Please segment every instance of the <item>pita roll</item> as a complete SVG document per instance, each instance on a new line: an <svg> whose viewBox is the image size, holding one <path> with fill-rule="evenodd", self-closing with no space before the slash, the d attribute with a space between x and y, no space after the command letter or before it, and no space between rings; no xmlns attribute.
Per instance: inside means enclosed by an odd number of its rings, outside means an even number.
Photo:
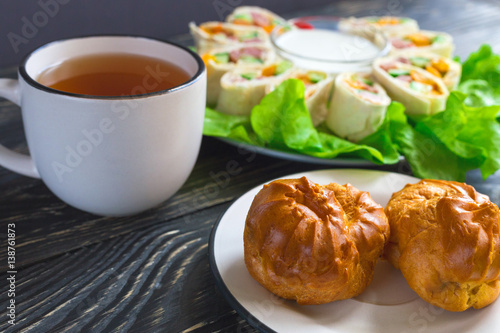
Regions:
<svg viewBox="0 0 500 333"><path fill-rule="evenodd" d="M260 7L254 6L242 6L236 8L225 20L230 23L242 25L257 26L262 28L269 34L276 26L281 25L287 25L286 20L274 13L266 9Z"/></svg>
<svg viewBox="0 0 500 333"><path fill-rule="evenodd" d="M391 37L391 45L392 43L391 55L397 55L409 51L429 52L446 57L451 57L453 53L454 49L453 39L452 36L444 32L421 30L421 31L414 33Z"/></svg>
<svg viewBox="0 0 500 333"><path fill-rule="evenodd" d="M386 89L389 96L394 100L400 102L405 106L407 115L432 115L445 109L447 99L449 95L449 92L442 80L425 70L405 63L395 61L390 57L377 59L373 65L373 74L375 79Z"/></svg>
<svg viewBox="0 0 500 333"><path fill-rule="evenodd" d="M203 23L198 26L193 21L189 25L190 31L193 37L198 54L203 54L213 49L218 48L241 44L268 44L270 43L268 34L261 28L256 26L245 26L222 22L209 22Z"/></svg>
<svg viewBox="0 0 500 333"><path fill-rule="evenodd" d="M425 70L442 80L445 85L450 91L456 89L460 81L462 68L461 64L449 58L427 52L417 51L407 51L409 52L402 53L397 56L390 58L389 59L411 65Z"/></svg>
<svg viewBox="0 0 500 333"><path fill-rule="evenodd" d="M388 36L397 36L403 34L409 34L419 32L419 27L417 21L411 18L391 16L370 16L364 17L357 18L353 17L347 18L342 18L339 23L339 30L348 33L370 38L374 33L379 31L382 32Z"/></svg>
<svg viewBox="0 0 500 333"><path fill-rule="evenodd" d="M227 114L244 115L250 115L252 109L255 105L259 104L261 100L269 91L269 85L277 85L286 79L289 78L293 70L291 62L286 61L281 61L259 69L245 68L240 68L229 72L223 75L221 79L221 90L216 108L216 110Z"/></svg>
<svg viewBox="0 0 500 333"><path fill-rule="evenodd" d="M353 142L356 142L375 132L383 122L387 108L391 101L383 87L374 81L369 73L362 73L346 72L337 76L335 80L335 85L326 121L326 126L338 136Z"/></svg>
<svg viewBox="0 0 500 333"><path fill-rule="evenodd" d="M215 49L201 55L202 58L207 68L207 106L214 106L217 102L221 88L220 81L224 74L232 70L239 68L245 69L260 68L270 65L275 59L275 53L270 46L259 44L253 45L237 46Z"/></svg>

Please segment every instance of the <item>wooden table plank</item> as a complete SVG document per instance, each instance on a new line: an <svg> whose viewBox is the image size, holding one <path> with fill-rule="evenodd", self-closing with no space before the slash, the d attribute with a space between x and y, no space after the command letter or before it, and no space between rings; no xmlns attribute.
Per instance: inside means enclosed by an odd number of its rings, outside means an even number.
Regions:
<svg viewBox="0 0 500 333"><path fill-rule="evenodd" d="M16 326L11 327L4 320L0 324L0 331L8 333L24 331L47 332L72 331L76 328L85 332L108 332L119 329L147 332L166 330L175 332L197 328L223 329L233 332L238 326L249 328L225 302L218 302L214 308L213 301L222 297L215 285L215 281L208 266L207 247L209 232L215 221L228 204L223 204L192 214L192 223L186 223L183 217L171 220L168 224L156 225L94 244L20 270L17 275L17 289L21 291L16 298L18 315ZM7 306L4 293L0 299L0 306Z"/></svg>

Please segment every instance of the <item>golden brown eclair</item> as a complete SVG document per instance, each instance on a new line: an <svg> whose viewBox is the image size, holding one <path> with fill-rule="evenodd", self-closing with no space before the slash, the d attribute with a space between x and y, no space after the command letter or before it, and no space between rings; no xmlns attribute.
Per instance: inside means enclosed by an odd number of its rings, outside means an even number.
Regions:
<svg viewBox="0 0 500 333"><path fill-rule="evenodd" d="M320 304L353 297L361 293L372 280L374 267L389 237L389 226L383 208L372 200L368 192L360 191L349 184L345 185L331 184L322 187L303 177L299 179L276 180L264 186L254 199L247 216L244 234L244 245L245 263L252 277L271 292L284 298L295 300L300 304Z"/></svg>
<svg viewBox="0 0 500 333"><path fill-rule="evenodd" d="M393 194L385 210L391 227L390 241L385 250L385 255L394 266L400 269L412 289L427 302L450 311L462 311L472 307L477 309L486 306L494 301L500 293L500 217L499 208L484 195L476 192L474 188L465 184L451 181L423 180L418 183L408 185L400 191Z"/></svg>

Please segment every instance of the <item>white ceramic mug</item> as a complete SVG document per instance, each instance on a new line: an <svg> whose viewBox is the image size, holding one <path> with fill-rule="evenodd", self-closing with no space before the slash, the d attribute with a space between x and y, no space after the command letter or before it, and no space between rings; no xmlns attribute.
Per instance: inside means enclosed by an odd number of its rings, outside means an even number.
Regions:
<svg viewBox="0 0 500 333"><path fill-rule="evenodd" d="M122 36L95 36L70 39L49 43L28 55L19 68L18 80L0 79L0 95L21 106L24 128L31 157L0 147L0 165L24 175L42 179L52 192L65 202L82 210L101 215L119 216L132 214L154 207L172 196L187 179L195 163L200 147L205 107L206 85L206 69L200 57L186 48L166 42L142 37ZM116 97L89 96L63 92L46 87L36 81L39 74L49 67L71 58L84 55L116 52L137 54L166 60L186 70L191 78L186 83L167 90L148 92L147 88L167 74L152 70L141 87L137 87L131 96Z"/></svg>

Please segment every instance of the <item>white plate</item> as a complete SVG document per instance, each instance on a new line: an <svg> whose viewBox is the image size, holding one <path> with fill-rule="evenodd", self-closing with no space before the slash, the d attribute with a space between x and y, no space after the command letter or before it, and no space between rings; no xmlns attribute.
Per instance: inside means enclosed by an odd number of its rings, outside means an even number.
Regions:
<svg viewBox="0 0 500 333"><path fill-rule="evenodd" d="M408 286L401 273L387 263L382 261L377 264L373 282L361 295L352 299L317 305L301 306L292 301L287 301L275 296L264 288L250 276L244 263L243 244L243 234L246 215L253 199L262 186L249 191L234 202L221 217L214 227L210 240L210 264L219 286L232 307L253 326L263 331L316 333L323 332L374 332L387 333L434 332L500 332L500 300L481 310L472 309L459 313L449 312L433 306L420 299ZM393 192L400 190L406 183L416 183L418 179L409 176L381 171L340 169L314 171L285 176L280 178L296 178L305 176L315 182L322 184L333 182L344 184L349 182L360 190L369 191L373 199L380 204L385 206Z"/></svg>

